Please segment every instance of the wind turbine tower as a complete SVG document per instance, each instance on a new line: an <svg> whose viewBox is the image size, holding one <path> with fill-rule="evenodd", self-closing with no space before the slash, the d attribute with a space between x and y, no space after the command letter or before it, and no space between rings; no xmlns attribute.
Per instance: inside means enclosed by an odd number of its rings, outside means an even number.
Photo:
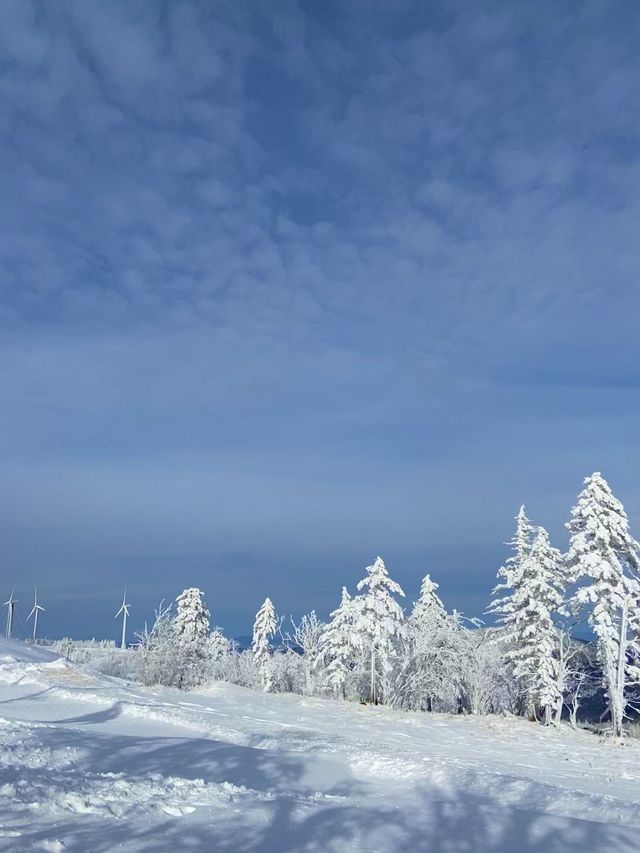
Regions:
<svg viewBox="0 0 640 853"><path fill-rule="evenodd" d="M126 648L126 630L127 620L129 613L129 606L126 601L126 586L124 592L123 602L120 609L114 618L117 619L122 613L123 617L122 637L121 644L121 648Z"/></svg>
<svg viewBox="0 0 640 853"><path fill-rule="evenodd" d="M17 602L14 598L14 592L12 591L9 600L3 604L7 607L6 637L11 640L13 627L15 611L15 606Z"/></svg>
<svg viewBox="0 0 640 853"><path fill-rule="evenodd" d="M32 616L34 617L33 632L33 641L36 640L38 620L38 615L40 611L45 611L45 608L39 605L37 599L37 588L34 591L34 604L32 610L27 618L27 622Z"/></svg>

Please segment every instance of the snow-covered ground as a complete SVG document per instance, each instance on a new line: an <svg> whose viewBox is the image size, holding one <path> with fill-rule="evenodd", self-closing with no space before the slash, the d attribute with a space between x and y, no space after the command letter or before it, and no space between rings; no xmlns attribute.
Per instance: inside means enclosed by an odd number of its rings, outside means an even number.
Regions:
<svg viewBox="0 0 640 853"><path fill-rule="evenodd" d="M216 684L197 694L140 688L66 663L48 651L2 640L0 644L0 850L19 851L215 851L220 853L266 851L431 851L435 853L531 853L535 851L640 851L640 742L620 746L584 732L544 729L520 720L432 717L294 696L261 694L227 684Z"/></svg>

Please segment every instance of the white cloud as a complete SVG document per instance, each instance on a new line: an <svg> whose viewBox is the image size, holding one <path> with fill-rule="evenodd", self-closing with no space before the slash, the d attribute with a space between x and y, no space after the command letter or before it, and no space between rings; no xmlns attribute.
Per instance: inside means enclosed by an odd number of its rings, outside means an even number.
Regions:
<svg viewBox="0 0 640 853"><path fill-rule="evenodd" d="M253 4L78 2L44 4L4 3L1 33L0 109L3 167L0 177L0 304L3 455L23 465L60 459L113 483L94 459L103 453L119 473L132 456L175 454L219 449L232 469L259 445L270 465L258 487L265 496L283 469L312 457L302 491L333 464L344 480L326 517L348 519L350 504L369 490L385 492L366 459L387 459L383 480L395 483L389 512L402 514L402 489L419 501L430 497L412 490L417 475L466 491L470 469L477 491L487 479L504 482L510 496L529 481L544 492L539 457L556 470L578 429L580 446L566 464L569 480L589 457L626 477L621 454L629 439L606 390L616 386L632 423L637 420L636 320L640 303L637 223L640 213L636 121L632 101L640 20L604 5L548 1L527 12L505 3L488 13L466 3L350 3L304 10L292 1L273 11ZM512 471L514 437L531 451L517 474ZM135 502L136 485L121 475ZM349 536L348 520L337 536Z"/></svg>

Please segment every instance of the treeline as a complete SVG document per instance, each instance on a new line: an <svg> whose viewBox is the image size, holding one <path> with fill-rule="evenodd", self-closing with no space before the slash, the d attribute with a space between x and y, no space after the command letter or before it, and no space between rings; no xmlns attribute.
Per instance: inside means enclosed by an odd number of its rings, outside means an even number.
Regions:
<svg viewBox="0 0 640 853"><path fill-rule="evenodd" d="M340 603L323 624L313 611L296 622L278 617L268 597L256 615L251 649L242 651L218 629L210 630L210 616L200 589L186 589L171 607L159 606L153 627L137 636L135 667L143 683L191 688L217 678L256 689L315 694L406 709L477 714L514 713L548 724L560 721L564 711L575 725L582 702L602 689L613 735L622 735L624 719L633 713L640 682L640 547L631 535L625 510L599 472L587 478L567 525L571 537L566 555L551 545L547 531L528 520L523 506L517 516L511 555L500 570L489 611L497 617L497 626L490 628L455 611L448 612L438 595L438 584L426 575L415 603L407 614L400 602L406 596L379 556L367 569L353 596L343 587ZM586 620L596 639L591 644L573 637L575 626Z"/></svg>

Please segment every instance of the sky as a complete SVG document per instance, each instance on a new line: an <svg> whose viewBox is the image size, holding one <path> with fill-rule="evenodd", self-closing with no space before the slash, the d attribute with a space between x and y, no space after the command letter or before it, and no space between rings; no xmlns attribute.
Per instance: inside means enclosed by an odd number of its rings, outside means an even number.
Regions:
<svg viewBox="0 0 640 853"><path fill-rule="evenodd" d="M636 0L542 0L538 3L384 0L246 2L79 0L56 3L3 0L0 35L0 586L4 597L15 587L20 632L36 585L44 607L43 634L118 637L114 616L127 583L134 632L150 619L157 603L194 584L203 588L214 621L230 635L246 634L266 594L281 614L328 613L379 553L412 602L426 571L439 582L444 603L474 617L484 613L520 504L566 548L565 523L585 475L602 470L640 535L640 372L638 319L640 308L640 103L638 99L640 18Z"/></svg>

